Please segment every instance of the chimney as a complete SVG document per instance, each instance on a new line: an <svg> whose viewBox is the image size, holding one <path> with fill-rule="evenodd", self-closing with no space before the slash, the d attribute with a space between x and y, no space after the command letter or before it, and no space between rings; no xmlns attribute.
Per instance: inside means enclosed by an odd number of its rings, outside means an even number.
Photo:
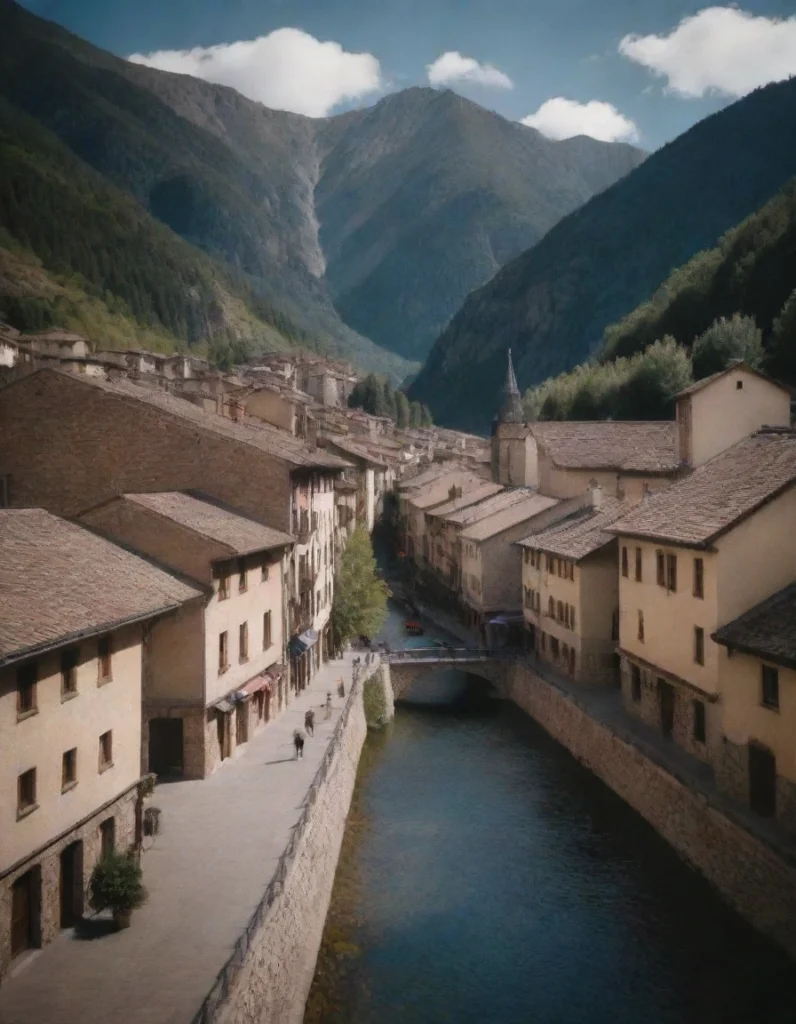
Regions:
<svg viewBox="0 0 796 1024"><path fill-rule="evenodd" d="M590 482L588 496L592 509L598 511L602 508L603 498L603 487L596 482L593 478Z"/></svg>

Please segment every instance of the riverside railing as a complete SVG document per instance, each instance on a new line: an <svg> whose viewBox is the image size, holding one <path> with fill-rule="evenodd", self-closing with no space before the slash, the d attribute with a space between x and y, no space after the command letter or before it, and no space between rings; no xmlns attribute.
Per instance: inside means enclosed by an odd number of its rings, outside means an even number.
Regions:
<svg viewBox="0 0 796 1024"><path fill-rule="evenodd" d="M319 792L326 780L336 755L342 744L342 739L363 677L370 674L379 662L375 655L367 665L353 664L352 682L344 708L336 724L330 741L321 763L308 789L298 821L292 828L288 843L279 858L270 882L243 932L237 941L230 956L217 976L212 988L192 1020L192 1024L213 1024L217 1014L231 993L235 980L245 961L245 957L263 925L267 912L281 893L289 868L312 816Z"/></svg>

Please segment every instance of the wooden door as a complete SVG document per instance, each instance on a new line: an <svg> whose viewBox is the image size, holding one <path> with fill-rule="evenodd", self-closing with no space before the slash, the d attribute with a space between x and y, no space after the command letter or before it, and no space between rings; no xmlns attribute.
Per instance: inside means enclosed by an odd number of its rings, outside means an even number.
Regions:
<svg viewBox="0 0 796 1024"><path fill-rule="evenodd" d="M776 760L774 754L767 748L751 742L748 747L749 794L751 810L762 816L773 817L776 811Z"/></svg>
<svg viewBox="0 0 796 1024"><path fill-rule="evenodd" d="M245 744L248 740L248 725L249 709L248 702L237 704L236 713L236 745Z"/></svg>
<svg viewBox="0 0 796 1024"><path fill-rule="evenodd" d="M149 770L159 775L177 775L182 774L184 765L183 726L183 718L156 718L149 721Z"/></svg>
<svg viewBox="0 0 796 1024"><path fill-rule="evenodd" d="M33 913L34 909L33 872L29 871L14 882L12 889L11 953L14 957L30 948L34 943Z"/></svg>
<svg viewBox="0 0 796 1024"><path fill-rule="evenodd" d="M62 851L60 858L60 922L61 928L73 927L82 916L83 910L83 841L75 841Z"/></svg>
<svg viewBox="0 0 796 1024"><path fill-rule="evenodd" d="M658 679L658 687L660 707L660 714L661 730L664 736L671 737L674 728L675 694L672 685L662 679Z"/></svg>

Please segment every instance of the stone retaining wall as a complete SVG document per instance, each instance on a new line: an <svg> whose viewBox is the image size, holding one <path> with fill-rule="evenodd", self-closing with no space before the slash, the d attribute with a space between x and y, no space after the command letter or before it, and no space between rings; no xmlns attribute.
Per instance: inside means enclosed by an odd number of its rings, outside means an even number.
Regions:
<svg viewBox="0 0 796 1024"><path fill-rule="evenodd" d="M360 754L367 731L362 695L364 682L354 683L330 747L312 786L300 820L269 889L212 993L193 1024L301 1024L314 972L334 880L345 824L354 788Z"/></svg>
<svg viewBox="0 0 796 1024"><path fill-rule="evenodd" d="M743 917L796 958L796 867L709 803L705 796L690 788L593 717L570 696L534 673L530 667L518 663L509 670L505 694L638 812L665 838L690 865L700 872Z"/></svg>

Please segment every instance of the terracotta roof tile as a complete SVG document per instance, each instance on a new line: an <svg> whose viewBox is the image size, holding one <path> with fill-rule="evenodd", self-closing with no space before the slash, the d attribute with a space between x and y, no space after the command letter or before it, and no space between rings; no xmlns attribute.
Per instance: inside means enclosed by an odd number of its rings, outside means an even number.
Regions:
<svg viewBox="0 0 796 1024"><path fill-rule="evenodd" d="M578 422L547 421L532 423L529 428L539 445L543 446L556 466L561 468L608 469L651 474L674 472L678 467L676 423L667 421L600 421Z"/></svg>
<svg viewBox="0 0 796 1024"><path fill-rule="evenodd" d="M513 505L526 500L537 493L530 488L519 487L503 489L498 493L481 501L476 504L447 515L445 521L453 524L460 525L465 529L484 519Z"/></svg>
<svg viewBox="0 0 796 1024"><path fill-rule="evenodd" d="M0 662L13 660L86 632L100 632L137 619L154 616L202 595L202 591L88 530L39 509L0 510L0 592L4 609L0 618Z"/></svg>
<svg viewBox="0 0 796 1024"><path fill-rule="evenodd" d="M717 643L758 655L763 659L796 667L796 584L795 582L716 631L712 637Z"/></svg>
<svg viewBox="0 0 796 1024"><path fill-rule="evenodd" d="M123 499L148 509L182 526L228 547L233 554L242 555L254 552L292 545L295 538L251 519L244 514L216 502L181 492L126 493Z"/></svg>
<svg viewBox="0 0 796 1024"><path fill-rule="evenodd" d="M341 459L317 449L310 448L283 431L260 422L238 423L213 413L208 413L192 403L161 390L137 385L125 379L110 381L82 375L77 375L54 369L45 369L37 372L56 374L84 386L98 389L110 394L156 408L165 413L191 422L198 427L261 450L296 467L346 469L348 464Z"/></svg>
<svg viewBox="0 0 796 1024"><path fill-rule="evenodd" d="M688 477L653 495L611 527L614 532L690 545L704 545L796 481L796 433L784 430L763 430L742 441L698 468Z"/></svg>
<svg viewBox="0 0 796 1024"><path fill-rule="evenodd" d="M614 498L603 498L601 507L595 510L590 504L584 506L539 532L531 535L519 542L521 546L542 551L578 561L616 539L614 534L606 532L607 527L636 507L636 503Z"/></svg>
<svg viewBox="0 0 796 1024"><path fill-rule="evenodd" d="M473 480L472 485L468 485L461 496L451 500L442 505L432 507L427 514L434 516L445 516L473 505L503 490L502 485Z"/></svg>
<svg viewBox="0 0 796 1024"><path fill-rule="evenodd" d="M508 530L559 504L559 499L547 497L535 493L483 519L462 531L462 538L475 541L482 541Z"/></svg>

